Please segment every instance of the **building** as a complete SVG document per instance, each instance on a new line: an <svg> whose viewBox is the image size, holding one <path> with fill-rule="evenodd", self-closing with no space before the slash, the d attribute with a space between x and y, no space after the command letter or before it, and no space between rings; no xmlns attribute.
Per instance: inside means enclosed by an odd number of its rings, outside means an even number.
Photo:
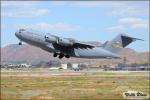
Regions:
<svg viewBox="0 0 150 100"><path fill-rule="evenodd" d="M61 64L61 68L64 69L68 69L67 64Z"/></svg>

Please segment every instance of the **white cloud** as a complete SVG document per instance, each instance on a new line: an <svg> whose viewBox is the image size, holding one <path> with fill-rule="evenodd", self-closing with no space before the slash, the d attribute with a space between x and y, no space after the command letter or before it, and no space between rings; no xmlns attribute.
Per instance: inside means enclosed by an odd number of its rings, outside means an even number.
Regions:
<svg viewBox="0 0 150 100"><path fill-rule="evenodd" d="M125 28L123 26L119 25L117 26L113 26L107 29L110 30L123 30Z"/></svg>
<svg viewBox="0 0 150 100"><path fill-rule="evenodd" d="M149 24L143 23L144 24L140 23L142 24L135 24L131 25L131 28L136 29L140 29L138 28L142 29L146 29L149 28Z"/></svg>
<svg viewBox="0 0 150 100"><path fill-rule="evenodd" d="M53 1L52 0L51 5L60 6L67 5L68 3L68 1Z"/></svg>
<svg viewBox="0 0 150 100"><path fill-rule="evenodd" d="M5 17L35 17L47 14L48 12L48 10L44 9L32 8L31 7L29 11L29 9L25 10L25 9L20 10L22 9L15 10L11 10L3 12L2 13L1 15ZM35 12L36 12L36 13L35 14Z"/></svg>
<svg viewBox="0 0 150 100"><path fill-rule="evenodd" d="M54 1L50 4L58 6L65 6L80 7L114 7L118 6L118 4L118 2L112 1L114 2L110 1ZM121 6L122 4L123 3L119 3Z"/></svg>
<svg viewBox="0 0 150 100"><path fill-rule="evenodd" d="M149 27L149 25L148 20L140 18L128 17L130 18L122 18L118 20L119 24L122 24L120 25L113 26L109 28L107 29L109 30L121 30L125 29L125 25L132 29L148 29Z"/></svg>
<svg viewBox="0 0 150 100"><path fill-rule="evenodd" d="M27 2L29 1L1 1L1 7L24 7L24 6L28 7L26 6L30 7L38 5L38 2L33 1Z"/></svg>
<svg viewBox="0 0 150 100"><path fill-rule="evenodd" d="M43 22L43 23L34 24L30 25L17 25L17 28L30 28L43 31L58 32L71 32L80 30L80 27L79 26L62 23L59 23L51 24Z"/></svg>
<svg viewBox="0 0 150 100"><path fill-rule="evenodd" d="M145 2L138 2L140 3L134 2L126 2L128 3L124 3L124 5L121 5L117 7L113 7L111 11L110 10L109 15L116 16L148 16L149 14L149 6L147 1L147 3Z"/></svg>
<svg viewBox="0 0 150 100"><path fill-rule="evenodd" d="M110 5L110 1L109 3L108 1L106 5L106 2L103 1L88 1L84 2L86 1L82 1L80 2L79 1L69 4L73 6L84 7L101 7L110 6ZM111 1L112 5L111 3L111 6L114 6L115 3L113 3Z"/></svg>
<svg viewBox="0 0 150 100"><path fill-rule="evenodd" d="M149 2L147 1L56 1L52 2L52 5L60 6L64 6L79 7L98 7L96 8L100 7L104 9L108 15L115 16L143 16L147 15L148 17L149 13Z"/></svg>
<svg viewBox="0 0 150 100"><path fill-rule="evenodd" d="M117 5L116 6L112 6L110 10L109 8L108 15L115 16L123 16L130 17L128 16L132 17L135 16L133 17L137 16L135 17L140 16L148 16L149 14L149 2L145 1L130 1L126 2L128 1L124 2L120 2L120 1L116 3Z"/></svg>
<svg viewBox="0 0 150 100"><path fill-rule="evenodd" d="M119 21L120 23L129 25L129 27L135 29L140 29L138 28L142 29L145 28L143 29L148 28L149 25L148 20L147 20L140 18L123 18L119 19Z"/></svg>
<svg viewBox="0 0 150 100"><path fill-rule="evenodd" d="M28 1L2 1L2 5L1 14L2 17L18 17L16 18L21 17L21 18L24 17L35 17L45 15L49 12L48 10L43 8L39 8L38 5L39 5L38 2L33 1L29 2L30 1L26 2Z"/></svg>
<svg viewBox="0 0 150 100"><path fill-rule="evenodd" d="M139 18L123 18L119 19L119 22L129 24L134 24L143 23L147 23L147 21L143 19Z"/></svg>

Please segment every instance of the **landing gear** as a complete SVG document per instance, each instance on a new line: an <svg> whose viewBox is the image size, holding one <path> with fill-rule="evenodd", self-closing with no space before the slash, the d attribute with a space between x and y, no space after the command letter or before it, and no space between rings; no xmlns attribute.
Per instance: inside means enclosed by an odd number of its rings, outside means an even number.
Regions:
<svg viewBox="0 0 150 100"><path fill-rule="evenodd" d="M57 55L60 60L61 59L65 56L66 58L70 58L70 56L68 55L64 55L63 53L56 53L56 51L53 55L53 57L57 57ZM58 55L59 55L60 56L58 56Z"/></svg>
<svg viewBox="0 0 150 100"><path fill-rule="evenodd" d="M69 55L65 55L66 58L70 58L70 56Z"/></svg>
<svg viewBox="0 0 150 100"><path fill-rule="evenodd" d="M64 54L60 53L59 55L59 59L63 58L64 56Z"/></svg>
<svg viewBox="0 0 150 100"><path fill-rule="evenodd" d="M20 45L22 45L22 42L17 43Z"/></svg>

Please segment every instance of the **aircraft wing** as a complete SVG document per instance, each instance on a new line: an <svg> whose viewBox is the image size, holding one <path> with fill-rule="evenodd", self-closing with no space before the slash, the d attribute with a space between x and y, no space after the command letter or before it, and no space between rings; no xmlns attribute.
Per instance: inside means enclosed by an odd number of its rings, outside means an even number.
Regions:
<svg viewBox="0 0 150 100"><path fill-rule="evenodd" d="M95 47L95 46L85 43L77 42L76 41L73 45L74 48L79 48L83 49L90 48L91 49Z"/></svg>
<svg viewBox="0 0 150 100"><path fill-rule="evenodd" d="M62 38L52 35L48 34L48 36L45 36L45 40L50 43L51 43L56 46L63 46L64 48L67 47L65 48L69 47L74 48L79 48L83 49L90 48L91 49L95 47L96 46L87 43L81 42L71 38Z"/></svg>

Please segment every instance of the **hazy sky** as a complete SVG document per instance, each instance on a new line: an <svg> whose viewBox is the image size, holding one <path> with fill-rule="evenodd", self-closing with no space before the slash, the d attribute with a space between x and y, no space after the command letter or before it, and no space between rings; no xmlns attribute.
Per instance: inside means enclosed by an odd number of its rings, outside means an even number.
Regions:
<svg viewBox="0 0 150 100"><path fill-rule="evenodd" d="M140 38L146 41L139 41L135 42L128 46L128 47L133 49L137 51L149 51L149 2L147 1L90 1L2 1L1 4L1 42L2 47L8 45L6 44L18 43L18 39L15 37L14 33L20 28L31 28L39 31L53 33L60 36L67 37L71 37L83 41L98 41L102 43L113 38L120 33L124 33L134 37Z"/></svg>

